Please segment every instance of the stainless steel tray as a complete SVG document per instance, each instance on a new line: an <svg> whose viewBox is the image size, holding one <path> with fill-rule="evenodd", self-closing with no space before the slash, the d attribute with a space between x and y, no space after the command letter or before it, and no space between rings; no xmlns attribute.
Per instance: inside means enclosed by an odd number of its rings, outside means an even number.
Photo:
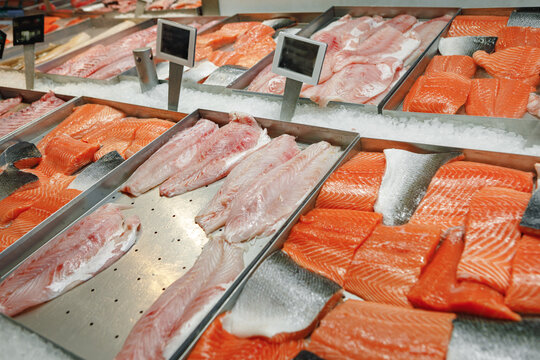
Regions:
<svg viewBox="0 0 540 360"><path fill-rule="evenodd" d="M408 117L418 119L433 120L435 117L443 122L449 122L459 124L469 124L496 128L517 133L523 136L527 139L529 144L540 144L540 121L533 115L526 113L523 118L519 119L492 117L474 116L457 114L455 115L428 113L408 112L403 112L403 101L416 80L423 74L429 63L434 56L439 54L438 47L441 38L447 35L449 27L448 25L440 35L427 49L419 61L413 66L400 83L396 84L397 88L383 102L382 113L388 115L396 117ZM493 8L491 9L461 9L459 15L493 15L508 16L513 10L519 8Z"/></svg>
<svg viewBox="0 0 540 360"><path fill-rule="evenodd" d="M134 206L125 213L136 214L141 218L142 233L134 247L116 263L90 280L56 299L15 317L15 321L24 325L81 357L89 359L112 359L120 349L126 337L143 312L153 303L166 287L186 272L194 263L207 239L203 231L194 221L195 216L217 192L223 180L210 185L174 198L161 198L156 189L134 199L115 190L155 151L177 132L191 126L202 116L221 125L228 123L228 113L203 110L197 110L154 142L125 162L107 176L84 197L79 197L73 201L75 207L89 209L88 213L105 203L112 202ZM358 138L356 133L321 128L266 119L257 118L258 122L265 128L272 137L286 133L296 136L299 143L306 144L324 140L341 147L344 152L340 160L357 144ZM251 270L261 251L275 241L276 235L254 241L244 255L245 269L239 276L201 323L206 323L221 306L223 301ZM65 211L51 220L65 227L77 218ZM99 203L90 203L85 199L100 199ZM198 332L191 335L192 339L198 337Z"/></svg>
<svg viewBox="0 0 540 360"><path fill-rule="evenodd" d="M12 269L22 260L63 229L117 187L118 185L103 178L90 188L79 195L6 249L0 253L0 276L4 275ZM9 138L0 143L0 151L17 141L27 141L36 143L73 112L74 107L89 103L107 105L124 112L129 116L144 118L159 118L179 122L184 118L186 114L111 101L87 97L79 97L73 99L55 111L48 114L32 124L11 134Z"/></svg>
<svg viewBox="0 0 540 360"><path fill-rule="evenodd" d="M386 18L396 16L400 14L409 14L421 20L427 20L448 14L455 18L459 10L458 8L430 8L402 7L336 6L333 6L311 22L297 34L301 36L309 37L332 22L345 15L349 14L354 17L379 15ZM270 98L277 98L281 99L283 95L268 94L253 92L245 90L256 76L267 66L272 63L274 52L272 52L253 67L241 76L228 87L235 89L242 92ZM330 102L329 106L345 105L357 108L360 107L369 112L375 112L380 113L385 100L391 96L394 91L398 88L400 80L387 95L378 105L371 105L336 102ZM423 58L424 52L411 65L409 69L400 79L406 78L419 60ZM301 98L301 102L312 103L309 99ZM433 40L434 41L440 36L440 32ZM449 22L445 28L449 27Z"/></svg>
<svg viewBox="0 0 540 360"><path fill-rule="evenodd" d="M372 138L360 138L353 148L335 165L334 170L349 160L360 151L381 152L385 149L395 148L420 153L448 151L462 151L465 156L464 160L478 162L511 168L523 171L529 171L535 173L534 163L540 162L540 157L478 150L473 149L451 148L419 143L414 143ZM175 358L186 358L195 345L198 339L210 324L221 314L232 309L245 284L249 278L262 262L274 252L279 251L287 240L290 232L301 216L315 208L316 201L323 184L330 177L331 171L305 201L288 222L281 230L279 235L274 238L259 254L249 272L229 294L227 298L216 312L208 315L205 322L200 324L189 339L190 343L185 345L175 353ZM346 297L359 298L355 296L346 292Z"/></svg>

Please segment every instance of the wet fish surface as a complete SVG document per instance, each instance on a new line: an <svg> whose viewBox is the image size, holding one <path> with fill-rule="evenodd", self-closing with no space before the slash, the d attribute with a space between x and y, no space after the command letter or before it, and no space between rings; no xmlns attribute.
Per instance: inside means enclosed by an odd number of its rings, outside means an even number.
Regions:
<svg viewBox="0 0 540 360"><path fill-rule="evenodd" d="M300 267L287 255L281 251L277 251L265 260L250 278L243 289L231 312L226 315L223 320L223 326L226 331L240 337L262 336L280 342L286 340L303 338L311 332L320 318L334 306L341 297L340 286L325 278Z"/></svg>
<svg viewBox="0 0 540 360"><path fill-rule="evenodd" d="M26 142L22 141L24 142L19 142L7 148L4 152L0 154L0 169L7 167L8 165L12 165L19 169L28 168L34 167L36 165L40 162L42 157L41 153L33 143Z"/></svg>
<svg viewBox="0 0 540 360"><path fill-rule="evenodd" d="M27 172L21 171L13 166L8 166L5 170L0 173L0 200L3 200L17 190L23 187L30 188L34 186L38 186L39 182L39 178L35 175Z"/></svg>
<svg viewBox="0 0 540 360"><path fill-rule="evenodd" d="M70 184L67 189L76 189L82 191L86 190L96 183L99 180L122 163L125 159L116 151L112 151L101 157L98 161L91 164L84 168Z"/></svg>
<svg viewBox="0 0 540 360"><path fill-rule="evenodd" d="M383 216L383 224L392 226L404 224L408 222L425 194L432 178L440 167L449 161L460 156L460 152L453 152L430 154L418 154L398 149L386 149L384 152L386 160L386 168L379 191L378 197L374 207L375 212L380 212Z"/></svg>
<svg viewBox="0 0 540 360"><path fill-rule="evenodd" d="M520 226L520 230L523 232L531 235L540 236L540 190L537 189L533 194L529 202L521 221Z"/></svg>
<svg viewBox="0 0 540 360"><path fill-rule="evenodd" d="M482 50L488 53L494 52L496 44L498 38L494 36L462 36L456 37L441 38L438 47L441 55L461 55L472 56L477 50Z"/></svg>

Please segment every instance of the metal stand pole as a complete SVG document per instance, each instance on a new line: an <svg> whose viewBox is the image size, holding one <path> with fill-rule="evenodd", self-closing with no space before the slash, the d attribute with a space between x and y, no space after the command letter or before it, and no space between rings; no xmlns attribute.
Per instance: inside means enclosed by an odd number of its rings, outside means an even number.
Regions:
<svg viewBox="0 0 540 360"><path fill-rule="evenodd" d="M291 121L294 115L296 107L300 94L303 83L299 81L288 78L286 80L283 100L281 108L280 119L283 121Z"/></svg>
<svg viewBox="0 0 540 360"><path fill-rule="evenodd" d="M143 93L152 89L158 84L158 78L155 65L153 61L152 49L149 46L144 48L138 49L133 50L133 54L141 88L141 90Z"/></svg>
<svg viewBox="0 0 540 360"><path fill-rule="evenodd" d="M28 45L23 45L24 56L25 72L26 87L29 91L34 88L35 62L35 44L30 44Z"/></svg>
<svg viewBox="0 0 540 360"><path fill-rule="evenodd" d="M146 6L146 2L142 0L137 0L136 2L135 17L140 17L144 12Z"/></svg>
<svg viewBox="0 0 540 360"><path fill-rule="evenodd" d="M181 85L184 68L184 66L171 62L169 64L169 80L168 85L169 83L168 94L168 109L172 111L177 111L178 107Z"/></svg>

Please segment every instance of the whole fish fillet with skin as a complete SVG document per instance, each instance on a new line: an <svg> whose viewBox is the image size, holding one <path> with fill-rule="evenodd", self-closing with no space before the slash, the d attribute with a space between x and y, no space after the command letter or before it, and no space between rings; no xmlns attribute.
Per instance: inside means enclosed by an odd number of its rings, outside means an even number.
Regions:
<svg viewBox="0 0 540 360"><path fill-rule="evenodd" d="M315 330L311 336L311 341L307 349L326 360L373 359L445 359L452 332L452 321L457 317L452 314L404 308L388 305L356 300L348 300L338 306L323 319L319 328Z"/></svg>
<svg viewBox="0 0 540 360"><path fill-rule="evenodd" d="M519 224L532 194L508 189L493 187L485 187L477 192L472 198L470 204L470 210L467 221L467 229L465 247L458 267L457 274L458 279L475 281L489 286L504 294L509 285L511 274L511 266L521 234L519 228Z"/></svg>
<svg viewBox="0 0 540 360"><path fill-rule="evenodd" d="M116 360L127 359L148 359L169 358L182 342L182 339L189 335L189 328L199 324L193 321L196 317L200 321L206 313L200 314L211 306L243 269L243 258L241 249L219 240L210 240L205 246L191 269L167 288L142 316L133 327L122 348L115 358Z"/></svg>
<svg viewBox="0 0 540 360"><path fill-rule="evenodd" d="M224 234L228 242L243 242L259 236L269 235L281 225L309 192L320 180L332 165L338 154L338 148L331 146L328 142L321 141L308 147L287 162L274 169L265 176L252 185L252 187L235 198L231 205L231 211L225 226Z"/></svg>
<svg viewBox="0 0 540 360"><path fill-rule="evenodd" d="M383 223L386 225L401 225L407 223L426 193L428 187L433 177L441 166L450 161L461 156L460 152L454 152L430 154L418 154L398 149L385 149L386 169L383 177L376 202L374 206L374 211L383 214Z"/></svg>
<svg viewBox="0 0 540 360"><path fill-rule="evenodd" d="M223 327L227 332L240 337L262 336L274 342L280 342L297 339L302 339L312 331L320 318L333 308L341 297L341 290L339 286L330 280L299 267L290 257L281 251L277 251L265 260L248 280L231 311L222 320Z"/></svg>
<svg viewBox="0 0 540 360"><path fill-rule="evenodd" d="M188 166L194 161L202 146L212 134L218 130L218 125L206 119L201 119L193 126L180 132L174 136L143 163L130 177L122 187L121 191L138 196L153 188Z"/></svg>
<svg viewBox="0 0 540 360"><path fill-rule="evenodd" d="M259 125L254 118L246 114L230 113L230 122L213 133L204 143L193 161L181 171L164 182L159 188L161 196L173 197L212 183L226 176L242 159L253 151L270 142L270 138L267 134Z"/></svg>
<svg viewBox="0 0 540 360"><path fill-rule="evenodd" d="M13 316L28 308L50 300L59 296L81 283L91 278L120 258L136 242L140 221L137 216L124 216L121 211L123 207L113 204L106 204L79 221L66 231L49 242L25 261L6 278L0 285L0 312L9 316Z"/></svg>
<svg viewBox="0 0 540 360"><path fill-rule="evenodd" d="M285 134L274 139L270 142L241 161L230 173L226 178L222 186L218 192L206 207L200 211L195 220L205 231L208 234L216 230L225 224L231 209L231 204L235 197L243 191L249 189L252 184L276 167L284 163L299 153L300 151L295 141L293 136Z"/></svg>

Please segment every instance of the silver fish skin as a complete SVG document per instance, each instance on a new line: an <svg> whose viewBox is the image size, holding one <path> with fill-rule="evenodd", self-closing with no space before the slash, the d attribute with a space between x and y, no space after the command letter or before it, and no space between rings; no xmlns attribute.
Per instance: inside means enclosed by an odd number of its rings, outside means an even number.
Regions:
<svg viewBox="0 0 540 360"><path fill-rule="evenodd" d="M278 250L263 262L247 282L230 313L224 317L222 323L225 330L240 337L263 336L269 338L282 334L292 334L305 331L310 332L316 324L323 311L329 311L341 297L341 288L334 282L299 266L287 255Z"/></svg>
<svg viewBox="0 0 540 360"><path fill-rule="evenodd" d="M76 189L82 191L84 191L88 189L103 177L123 162L124 158L116 151L112 151L101 157L97 162L92 163L83 169L71 183L68 187L70 189Z"/></svg>
<svg viewBox="0 0 540 360"><path fill-rule="evenodd" d="M383 214L383 222L385 225L394 226L406 224L416 209L426 192L432 178L440 167L449 161L461 155L461 152L451 152L428 154L419 154L399 149L386 149L384 152L386 160L386 168L379 191L377 200L374 206L374 211Z"/></svg>
<svg viewBox="0 0 540 360"><path fill-rule="evenodd" d="M526 233L537 237L540 233L540 189L537 189L533 194L530 200L520 223L520 230L524 233Z"/></svg>
<svg viewBox="0 0 540 360"><path fill-rule="evenodd" d="M230 84L235 80L246 72L246 69L238 66L226 65L216 70L210 74L203 84L207 85L226 86Z"/></svg>
<svg viewBox="0 0 540 360"><path fill-rule="evenodd" d="M18 168L22 168L19 165L21 161L25 161L25 168L30 168L35 166L41 161L42 155L36 146L32 143L23 141L24 142L19 142L7 148L4 152L0 154L0 169L5 169L7 166L12 165Z"/></svg>
<svg viewBox="0 0 540 360"><path fill-rule="evenodd" d="M36 175L22 171L16 168L12 165L9 165L6 169L0 172L0 201L4 199L20 188L27 186L31 186L31 184L39 181L39 179Z"/></svg>
<svg viewBox="0 0 540 360"><path fill-rule="evenodd" d="M445 56L450 55L459 55L472 56L476 51L481 50L491 53L495 51L495 45L498 38L497 37L479 36L462 36L460 37L455 37L441 38L438 46L440 54Z"/></svg>

